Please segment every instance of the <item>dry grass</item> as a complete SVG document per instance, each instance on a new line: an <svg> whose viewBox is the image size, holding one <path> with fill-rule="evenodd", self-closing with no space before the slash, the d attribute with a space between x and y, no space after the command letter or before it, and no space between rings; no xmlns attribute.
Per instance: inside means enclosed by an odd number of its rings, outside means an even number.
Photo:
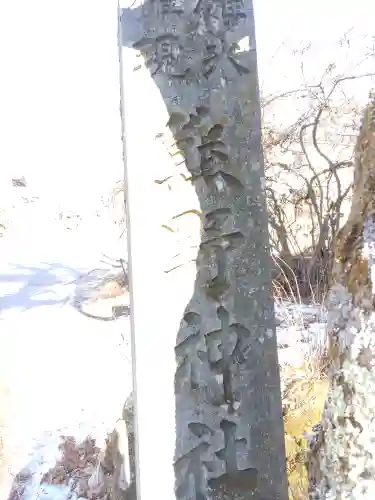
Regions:
<svg viewBox="0 0 375 500"><path fill-rule="evenodd" d="M290 373L287 375L290 381L288 385L288 391L283 401L284 413L284 424L285 440L287 459L287 469L289 484L289 492L290 500L308 500L308 471L306 464L308 449L308 441L306 435L311 433L312 426L320 422L328 388L328 379L325 375L317 376L317 371L311 371L307 363L297 370L290 369Z"/></svg>
<svg viewBox="0 0 375 500"><path fill-rule="evenodd" d="M283 396L284 429L287 460L287 469L289 485L289 500L308 500L308 471L307 462L309 446L307 437L311 432L314 425L320 422L328 390L328 361L326 351L326 337L322 344L314 346L309 355L300 366L286 366L281 368L281 375L284 389ZM282 308L284 316L284 323L292 328L297 327L301 329L305 328L305 321L304 314L299 306L305 304L300 294L297 279L291 269L291 274L294 279L294 283L290 283L285 276L286 288L281 289L278 283L274 283L274 295L275 301ZM309 303L317 310L322 310L326 292L316 294L311 286L312 291ZM285 302L294 306L292 315L286 306Z"/></svg>
<svg viewBox="0 0 375 500"><path fill-rule="evenodd" d="M272 254L273 262L277 277L273 282L274 296L281 299L291 301L298 303L323 304L325 300L328 290L327 286L329 270L328 263L322 264L321 262L317 265L315 271L319 270L320 282L315 275L315 282L311 282L309 276L309 256L289 256L289 259L282 258L281 255Z"/></svg>

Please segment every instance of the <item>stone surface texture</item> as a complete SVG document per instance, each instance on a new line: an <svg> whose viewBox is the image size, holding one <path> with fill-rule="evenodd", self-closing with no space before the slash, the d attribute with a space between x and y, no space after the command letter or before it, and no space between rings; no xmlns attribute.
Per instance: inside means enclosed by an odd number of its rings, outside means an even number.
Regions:
<svg viewBox="0 0 375 500"><path fill-rule="evenodd" d="M375 206L375 99L372 95L365 111L356 147L356 160L354 178L354 188L351 211L348 220L339 233L335 248L335 263L328 306L329 351L331 364L330 388L321 425L316 437L311 458L311 498L323 500L363 500L375 497L375 404L375 314L374 310Z"/></svg>
<svg viewBox="0 0 375 500"><path fill-rule="evenodd" d="M264 180L253 4L250 0L147 1L124 5L121 14L122 93L130 223L130 273L132 284L135 330L137 432L139 459L138 483L142 500L162 494L164 498L180 500L232 499L286 500L287 494L279 371L271 286L266 207L263 192ZM150 380L147 373L152 363L157 364L159 372ZM140 255L142 248L152 253L152 263ZM152 411L156 400L160 401L157 411Z"/></svg>

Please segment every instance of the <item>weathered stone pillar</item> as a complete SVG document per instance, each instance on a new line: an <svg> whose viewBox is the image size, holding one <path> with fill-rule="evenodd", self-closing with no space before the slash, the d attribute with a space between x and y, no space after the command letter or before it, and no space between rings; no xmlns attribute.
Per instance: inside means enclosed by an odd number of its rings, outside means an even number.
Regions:
<svg viewBox="0 0 375 500"><path fill-rule="evenodd" d="M284 441L273 305L271 290L267 221L263 190L264 181L253 6L251 0L147 1L122 5L121 21L122 97L125 128L130 244L130 272L132 284L138 452L137 490L142 500L203 500L211 498L273 500L287 500Z"/></svg>

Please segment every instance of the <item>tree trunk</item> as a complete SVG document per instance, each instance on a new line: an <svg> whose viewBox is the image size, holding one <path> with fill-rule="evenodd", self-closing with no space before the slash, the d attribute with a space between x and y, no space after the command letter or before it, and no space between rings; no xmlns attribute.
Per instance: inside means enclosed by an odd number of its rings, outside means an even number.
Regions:
<svg viewBox="0 0 375 500"><path fill-rule="evenodd" d="M324 500L365 499L374 498L375 492L375 373L375 339L374 306L375 280L374 270L375 256L375 100L373 96L370 103L366 108L355 151L356 157L352 206L348 220L339 233L335 247L335 260L329 298L329 351L331 364L330 388L321 424L312 450L310 464L311 480L311 498Z"/></svg>
<svg viewBox="0 0 375 500"><path fill-rule="evenodd" d="M264 179L253 7L251 0L147 1L122 9L121 24L122 95L125 130L130 247L130 267L134 338L138 463L137 484L142 500L158 497L179 500L232 499L287 500L284 441L279 374L270 273L271 266L264 192Z"/></svg>

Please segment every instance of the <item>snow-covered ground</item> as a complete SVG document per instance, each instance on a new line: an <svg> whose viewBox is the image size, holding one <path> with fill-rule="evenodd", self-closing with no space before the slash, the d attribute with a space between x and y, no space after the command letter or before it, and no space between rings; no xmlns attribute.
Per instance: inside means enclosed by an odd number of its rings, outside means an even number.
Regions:
<svg viewBox="0 0 375 500"><path fill-rule="evenodd" d="M101 269L105 273L102 256L102 251L114 257L124 256L125 244L123 240L116 249L116 231L105 217L105 209L98 216L93 209L77 216L78 224L68 226L65 218L58 217L59 207L52 204L50 199L28 195L27 190L17 189L17 201L13 197L11 223L0 241L0 433L3 440L4 453L3 464L0 457L0 500L7 500L15 476L22 470L27 479L23 500L49 499L64 500L70 495L67 486L40 485L42 476L53 467L61 453L58 448L61 435L75 437L78 443L90 435L102 446L107 432L111 431L132 386L129 318L124 318L111 322L103 322L83 316L74 307L77 291L89 286L93 270ZM298 364L315 345L324 341L326 315L322 308L285 303L275 304L278 327L279 358L281 364Z"/></svg>
<svg viewBox="0 0 375 500"><path fill-rule="evenodd" d="M30 477L24 498L32 500L46 495L46 490L39 487L41 476L55 465L61 435L74 436L79 442L90 434L102 444L107 431L112 429L132 388L129 318L124 318L111 322L103 322L82 316L74 307L74 297L82 282L89 282L88 272L105 267L101 261L101 251L114 252L108 235L108 249L103 243L103 221L94 223L89 217L76 229L67 230L65 224L57 219L47 201L41 199L29 204L18 203L13 213L12 224L0 241L0 396L0 422L4 456L2 462L0 457L0 500L7 500L14 476L26 468ZM55 499L65 492L62 487L50 487L47 497L53 488Z"/></svg>
<svg viewBox="0 0 375 500"><path fill-rule="evenodd" d="M280 365L299 366L304 359L324 352L327 344L327 334L326 330L327 318L327 313L324 307L319 305L312 305L285 301L279 302L276 301L275 307L277 328L278 354Z"/></svg>

